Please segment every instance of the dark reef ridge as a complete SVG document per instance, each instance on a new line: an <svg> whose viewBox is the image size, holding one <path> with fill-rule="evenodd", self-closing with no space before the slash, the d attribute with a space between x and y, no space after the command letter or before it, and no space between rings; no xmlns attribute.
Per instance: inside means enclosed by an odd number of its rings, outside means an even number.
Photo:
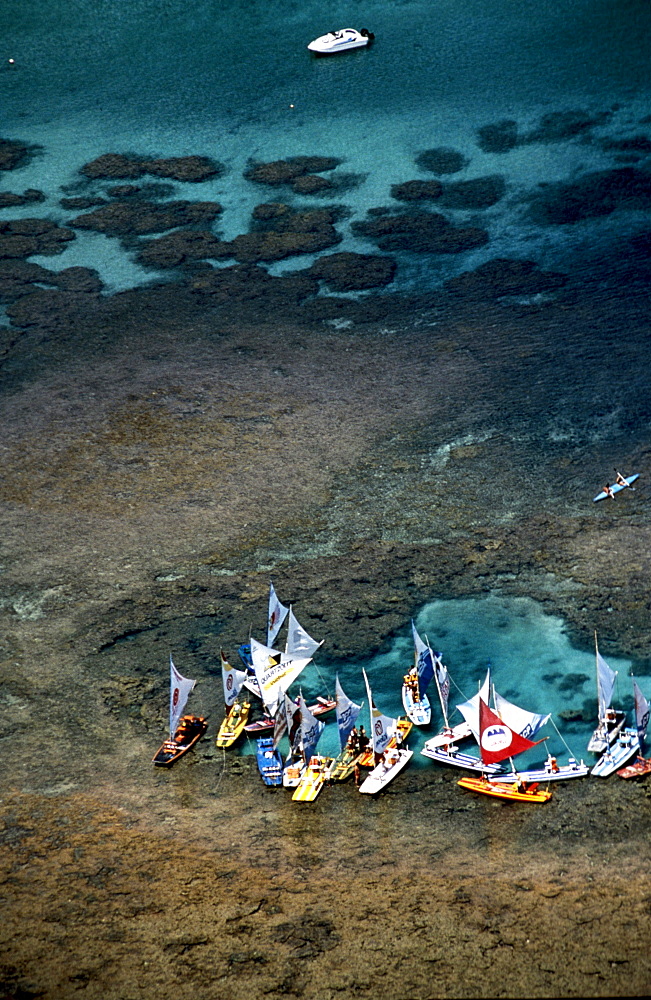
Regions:
<svg viewBox="0 0 651 1000"><path fill-rule="evenodd" d="M350 227L355 235L366 237L375 241L381 250L390 251L406 250L419 253L436 253L449 254L460 253L485 245L490 239L486 231L477 227L455 227L449 220L439 213L422 212L412 213L372 215L364 221L354 221Z"/></svg>
<svg viewBox="0 0 651 1000"><path fill-rule="evenodd" d="M143 200L130 199L100 206L93 211L70 220L68 224L75 228L92 230L113 235L140 235L158 232L182 226L203 225L209 224L215 220L223 210L220 204L213 202L200 202L176 201L160 204Z"/></svg>
<svg viewBox="0 0 651 1000"><path fill-rule="evenodd" d="M183 157L161 158L157 159L132 155L107 153L84 165L80 172L89 179L136 179L148 174L184 182L198 183L220 175L223 171L223 165L205 156L194 155Z"/></svg>
<svg viewBox="0 0 651 1000"><path fill-rule="evenodd" d="M75 239L75 234L70 230L48 219L29 218L6 221L0 221L0 259L15 258L26 258L37 254L50 255L62 253L67 243Z"/></svg>

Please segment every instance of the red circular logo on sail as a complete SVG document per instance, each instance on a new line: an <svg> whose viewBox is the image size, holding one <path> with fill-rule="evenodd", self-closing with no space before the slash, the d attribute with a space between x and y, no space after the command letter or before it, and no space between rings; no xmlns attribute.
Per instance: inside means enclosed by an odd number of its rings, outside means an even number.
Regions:
<svg viewBox="0 0 651 1000"><path fill-rule="evenodd" d="M232 690L233 682L233 678L232 674L229 674L227 678L226 685L228 691Z"/></svg>
<svg viewBox="0 0 651 1000"><path fill-rule="evenodd" d="M512 732L509 727L497 724L492 724L485 728L481 736L481 747L489 753L498 753L508 748L512 741Z"/></svg>
<svg viewBox="0 0 651 1000"><path fill-rule="evenodd" d="M175 687L173 694L172 700L172 704L175 708L177 704L179 699L179 689Z"/></svg>

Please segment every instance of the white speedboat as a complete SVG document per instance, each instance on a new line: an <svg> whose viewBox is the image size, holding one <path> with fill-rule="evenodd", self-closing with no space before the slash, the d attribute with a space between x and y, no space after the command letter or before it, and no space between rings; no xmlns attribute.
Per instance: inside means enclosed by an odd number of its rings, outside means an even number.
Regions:
<svg viewBox="0 0 651 1000"><path fill-rule="evenodd" d="M333 54L355 48L368 46L375 36L366 29L358 30L351 28L346 28L331 32L319 37L308 44L307 48L316 54L322 55Z"/></svg>

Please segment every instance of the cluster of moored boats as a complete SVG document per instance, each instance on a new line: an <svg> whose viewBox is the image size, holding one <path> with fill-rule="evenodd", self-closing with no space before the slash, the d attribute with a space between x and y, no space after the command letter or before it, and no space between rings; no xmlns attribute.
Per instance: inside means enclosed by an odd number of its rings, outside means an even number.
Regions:
<svg viewBox="0 0 651 1000"><path fill-rule="evenodd" d="M413 622L414 664L402 679L402 701L406 715L396 718L383 714L375 704L368 677L363 670L370 714L369 736L357 722L362 706L347 697L337 676L334 697L319 696L309 707L300 693L296 699L287 693L321 645L299 623L291 607L280 603L272 583L270 587L266 645L253 638L239 649L241 668L233 667L221 652L222 678L226 713L216 739L216 747L229 748L245 735L255 737L259 772L266 785L290 788L294 801L314 801L324 786L353 776L361 794L377 794L405 768L414 753L405 744L413 726L430 726L433 709L426 691L434 681L444 721L439 733L426 741L422 754L440 764L467 772L458 782L461 787L497 798L540 803L551 798L550 783L590 775L633 777L651 772L651 762L640 755L649 719L649 705L634 679L635 727L626 726L626 714L610 705L617 675L600 655L595 635L598 723L586 749L599 757L592 766L570 755L564 764L550 754L538 767L518 770L513 758L545 741L535 737L551 717L530 712L506 700L491 684L490 668L477 694L456 707L463 721L451 726L449 716L450 674L441 657L419 634ZM161 746L153 760L156 765L170 766L196 744L208 729L204 717L181 715L195 682L180 675L170 658L171 682L170 707L170 737ZM341 752L334 757L318 753L318 744L326 724L319 718L335 711ZM277 637L286 620L287 632L284 651L275 648ZM475 739L480 755L459 748L460 742ZM251 719L254 698L262 704L262 713ZM284 737L290 745L284 760L279 744Z"/></svg>

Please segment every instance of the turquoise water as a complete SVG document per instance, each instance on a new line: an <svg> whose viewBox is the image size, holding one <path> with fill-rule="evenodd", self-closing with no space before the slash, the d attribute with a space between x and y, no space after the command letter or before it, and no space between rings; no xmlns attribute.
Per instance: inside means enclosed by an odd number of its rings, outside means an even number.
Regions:
<svg viewBox="0 0 651 1000"><path fill-rule="evenodd" d="M339 173L355 175L356 184L335 197L349 208L351 220L363 218L369 208L391 204L390 184L429 176L413 162L420 150L447 146L463 154L469 163L453 180L466 180L497 173L506 180L507 195L484 211L451 210L454 222L485 225L490 235L489 246L457 256L401 253L397 287L425 288L493 256L534 256L544 266L568 266L579 252L606 251L618 237L645 225L640 210L630 208L567 228L531 222L526 201L541 185L564 181L591 170L611 169L621 160L605 142L639 134L648 111L650 10L647 0L498 0L494 2L397 0L391 3L212 0L193 2L141 0L24 0L0 8L0 86L3 136L44 147L34 160L3 178L3 187L14 191L36 186L48 196L37 212L66 221L58 199L81 188L78 167L108 150L155 156L201 154L215 157L227 167L222 177L204 184L175 184L174 196L220 200L226 210L215 226L227 240L247 229L253 206L279 193L247 182L242 176L249 159L274 159L308 152L342 157ZM110 237L82 233L61 257L42 261L55 268L84 263L99 270L110 291L153 279ZM374 47L330 59L316 59L305 50L308 41L329 29L346 26L367 27L377 35ZM522 142L505 153L481 148L478 129L505 119L516 121ZM579 112L595 124L574 130L541 130L542 116ZM342 249L376 249L344 225ZM0 210L0 219L35 214L34 206ZM310 263L303 257L274 266L274 273ZM319 204L324 199L289 196L296 203Z"/></svg>

